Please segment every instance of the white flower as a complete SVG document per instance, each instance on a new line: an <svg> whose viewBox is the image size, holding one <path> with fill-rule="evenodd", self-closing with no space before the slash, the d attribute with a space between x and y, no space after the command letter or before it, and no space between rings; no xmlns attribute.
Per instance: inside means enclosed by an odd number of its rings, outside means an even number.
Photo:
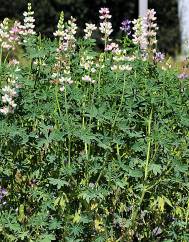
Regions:
<svg viewBox="0 0 189 242"><path fill-rule="evenodd" d="M136 58L136 56L132 55L134 56L126 56L125 59L126 61L130 61L131 62L135 60Z"/></svg>
<svg viewBox="0 0 189 242"><path fill-rule="evenodd" d="M130 71L132 70L132 66L126 65L124 66L125 70Z"/></svg>
<svg viewBox="0 0 189 242"><path fill-rule="evenodd" d="M62 93L65 89L65 87L63 85L61 88L60 86L60 90Z"/></svg>
<svg viewBox="0 0 189 242"><path fill-rule="evenodd" d="M102 22L101 24L100 22L100 27L99 28L102 34L106 35L106 37L109 37L110 35L113 31L111 22Z"/></svg>
<svg viewBox="0 0 189 242"><path fill-rule="evenodd" d="M119 70L119 66L117 65L113 65L111 68L112 71L118 71Z"/></svg>
<svg viewBox="0 0 189 242"><path fill-rule="evenodd" d="M13 107L11 108L15 108L17 105L12 99L9 104L11 106Z"/></svg>
<svg viewBox="0 0 189 242"><path fill-rule="evenodd" d="M8 94L4 94L6 95L2 96L2 102L5 103L11 103L12 99Z"/></svg>
<svg viewBox="0 0 189 242"><path fill-rule="evenodd" d="M71 77L62 77L59 79L60 83L64 83L73 84L73 79L72 81Z"/></svg>
<svg viewBox="0 0 189 242"><path fill-rule="evenodd" d="M85 34L84 38L87 39L91 38L93 31L97 29L98 28L94 25L96 24L92 24L86 23L86 28L84 30Z"/></svg>
<svg viewBox="0 0 189 242"><path fill-rule="evenodd" d="M2 88L2 92L7 93L5 92L10 92L11 91L11 87L9 86L4 86L6 87Z"/></svg>
<svg viewBox="0 0 189 242"><path fill-rule="evenodd" d="M91 76L86 75L82 77L82 80L86 82L89 82L93 83L97 82L90 77Z"/></svg>
<svg viewBox="0 0 189 242"><path fill-rule="evenodd" d="M35 20L33 16L34 14L33 10L32 12L31 9L31 3L28 3L28 11L23 13L24 19L24 24L25 25L21 26L21 29L23 30L23 34L24 36L33 35L37 33L34 30L35 26L34 24ZM25 41L26 43L26 40Z"/></svg>
<svg viewBox="0 0 189 242"><path fill-rule="evenodd" d="M91 72L94 73L96 72L96 70L93 66L93 68L91 68Z"/></svg>
<svg viewBox="0 0 189 242"><path fill-rule="evenodd" d="M58 28L56 32L52 34L54 34L54 36L58 37L63 38L64 34L64 15L63 10L60 15L60 17L57 27Z"/></svg>

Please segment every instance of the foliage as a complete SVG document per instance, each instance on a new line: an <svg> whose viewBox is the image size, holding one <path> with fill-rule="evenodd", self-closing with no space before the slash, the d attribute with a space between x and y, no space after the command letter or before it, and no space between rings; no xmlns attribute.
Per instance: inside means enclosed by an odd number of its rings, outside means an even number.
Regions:
<svg viewBox="0 0 189 242"><path fill-rule="evenodd" d="M158 63L153 59L151 49L146 59L138 46L134 45L127 35L119 40L119 50L97 52L94 39L78 38L70 48L59 50L61 39L50 40L36 35L24 37L22 44L24 52L21 64L11 62L7 53L3 48L0 70L0 82L1 88L16 82L17 93L14 97L17 106L7 114L0 113L0 162L1 185L0 208L0 240L4 242L15 242L86 241L106 242L123 241L189 241L188 229L189 207L188 193L189 185L188 174L189 146L189 92L188 79L179 79L176 71L166 63ZM61 78L70 75L74 82L64 82L62 87ZM86 75L92 76L93 81L87 80ZM2 98L0 104L2 108L4 103ZM123 67L116 71L115 66ZM64 24L68 30L69 25Z"/></svg>

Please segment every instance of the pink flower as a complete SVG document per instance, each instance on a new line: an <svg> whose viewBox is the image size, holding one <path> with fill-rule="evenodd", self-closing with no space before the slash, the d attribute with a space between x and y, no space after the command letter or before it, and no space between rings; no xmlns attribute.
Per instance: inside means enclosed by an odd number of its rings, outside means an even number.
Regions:
<svg viewBox="0 0 189 242"><path fill-rule="evenodd" d="M113 16L110 15L110 12L108 8L101 8L99 11L100 15L100 19L104 20L105 19L109 19Z"/></svg>
<svg viewBox="0 0 189 242"><path fill-rule="evenodd" d="M107 45L105 49L105 51L110 51L114 52L118 51L119 47L118 44L117 44L113 42L112 43Z"/></svg>
<svg viewBox="0 0 189 242"><path fill-rule="evenodd" d="M7 115L9 112L9 108L4 106L4 107L0 109L0 112L5 115Z"/></svg>

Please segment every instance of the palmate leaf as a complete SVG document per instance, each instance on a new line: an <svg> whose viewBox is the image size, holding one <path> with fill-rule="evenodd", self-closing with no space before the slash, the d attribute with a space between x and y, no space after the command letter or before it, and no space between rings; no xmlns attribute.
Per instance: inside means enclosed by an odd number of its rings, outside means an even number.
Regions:
<svg viewBox="0 0 189 242"><path fill-rule="evenodd" d="M99 236L95 239L95 242L104 242L105 241L105 237L101 235Z"/></svg>
<svg viewBox="0 0 189 242"><path fill-rule="evenodd" d="M136 178L140 178L144 175L141 169L140 169L134 168L136 169L130 169L129 172L128 176L130 176Z"/></svg>
<svg viewBox="0 0 189 242"><path fill-rule="evenodd" d="M112 150L112 148L108 145L100 141L98 141L98 146L104 149L105 150L113 151Z"/></svg>
<svg viewBox="0 0 189 242"><path fill-rule="evenodd" d="M60 229L62 226L62 221L59 221L56 219L54 217L52 221L49 221L49 230L53 230Z"/></svg>
<svg viewBox="0 0 189 242"><path fill-rule="evenodd" d="M75 236L79 236L81 233L83 229L84 228L80 225L73 225L70 229L71 235Z"/></svg>
<svg viewBox="0 0 189 242"><path fill-rule="evenodd" d="M19 237L22 241L27 238L28 238L29 234L29 231L23 231L25 232L21 232L19 235Z"/></svg>
<svg viewBox="0 0 189 242"><path fill-rule="evenodd" d="M127 182L123 180L116 180L115 183L116 187L118 187L124 189L127 184Z"/></svg>
<svg viewBox="0 0 189 242"><path fill-rule="evenodd" d="M66 181L61 179L49 178L48 179L50 184L57 186L58 190L59 189L62 187L71 185Z"/></svg>
<svg viewBox="0 0 189 242"><path fill-rule="evenodd" d="M187 164L182 164L179 160L175 160L177 161L173 161L175 162L173 163L175 167L175 171L177 172L186 173L188 171L189 167L189 165Z"/></svg>
<svg viewBox="0 0 189 242"><path fill-rule="evenodd" d="M152 170L154 174L155 175L163 173L162 172L162 166L158 164L151 164L150 166L150 170Z"/></svg>
<svg viewBox="0 0 189 242"><path fill-rule="evenodd" d="M38 238L37 242L49 242L57 240L56 239L56 237L52 234L43 234L45 235L41 235L39 239Z"/></svg>
<svg viewBox="0 0 189 242"><path fill-rule="evenodd" d="M91 132L89 128L88 129L83 128L79 130L74 132L75 135L85 143L89 144L93 141L97 141L97 136Z"/></svg>

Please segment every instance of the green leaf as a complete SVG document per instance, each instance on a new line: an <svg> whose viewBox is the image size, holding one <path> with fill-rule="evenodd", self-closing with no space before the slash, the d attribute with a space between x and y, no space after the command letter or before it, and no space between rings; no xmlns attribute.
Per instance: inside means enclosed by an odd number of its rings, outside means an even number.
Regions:
<svg viewBox="0 0 189 242"><path fill-rule="evenodd" d="M139 178L143 176L143 172L139 169L131 170L131 168L128 175L132 177Z"/></svg>
<svg viewBox="0 0 189 242"><path fill-rule="evenodd" d="M49 242L57 240L56 239L56 237L52 234L46 234L39 237L41 238L36 242Z"/></svg>
<svg viewBox="0 0 189 242"><path fill-rule="evenodd" d="M52 178L48 178L50 184L57 186L58 189L60 189L60 188L65 186L69 186L69 183L67 181L59 179Z"/></svg>

